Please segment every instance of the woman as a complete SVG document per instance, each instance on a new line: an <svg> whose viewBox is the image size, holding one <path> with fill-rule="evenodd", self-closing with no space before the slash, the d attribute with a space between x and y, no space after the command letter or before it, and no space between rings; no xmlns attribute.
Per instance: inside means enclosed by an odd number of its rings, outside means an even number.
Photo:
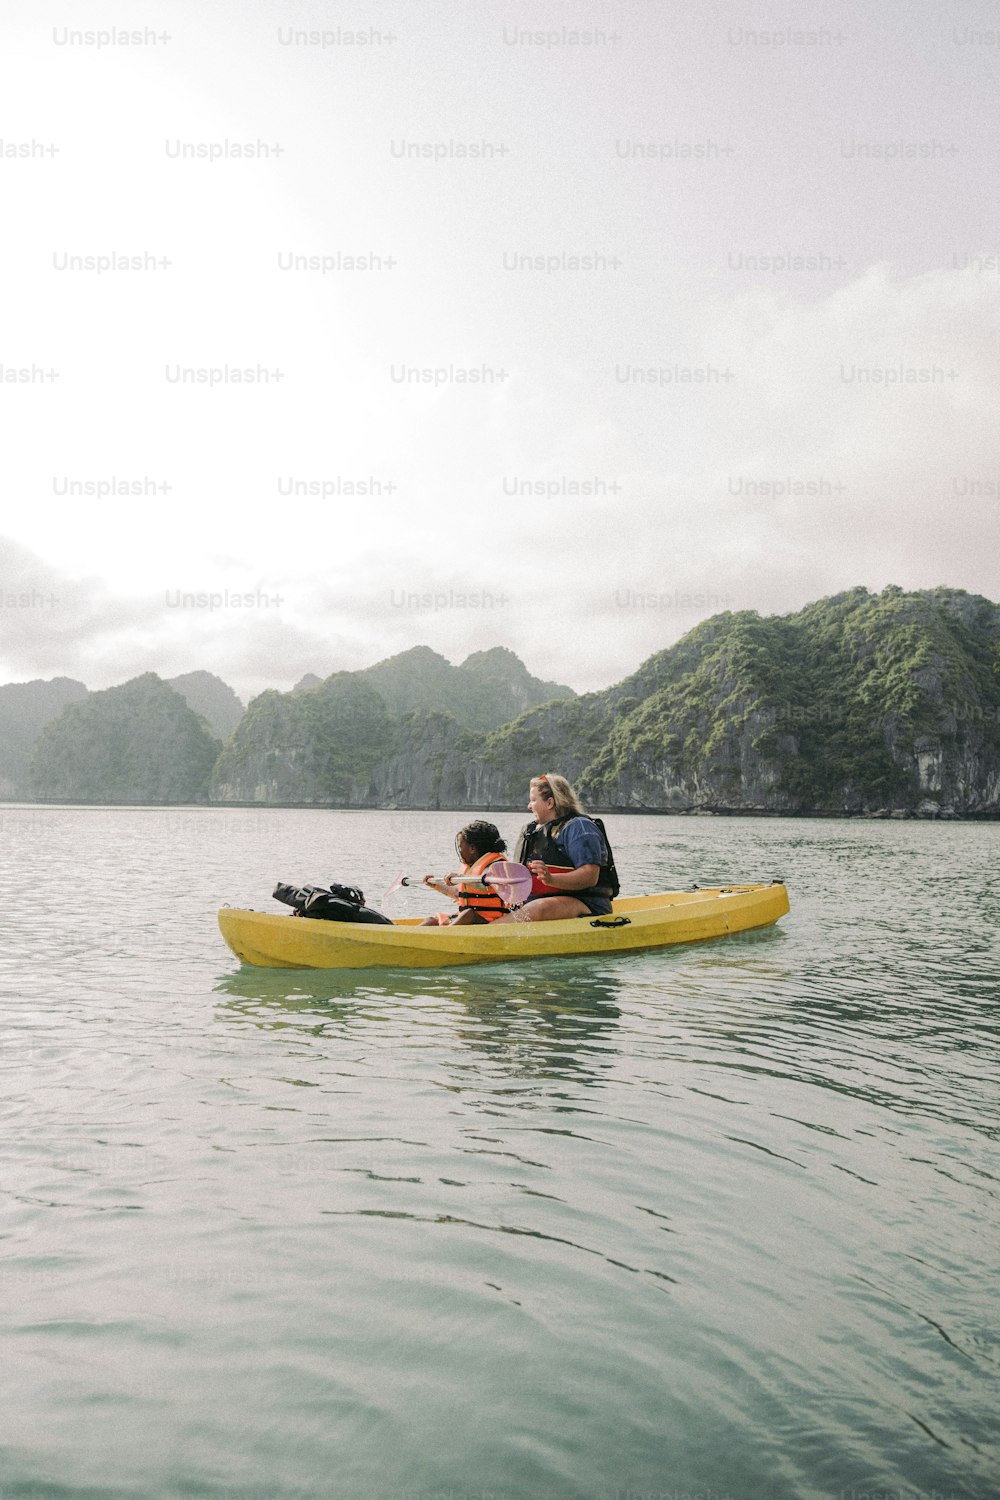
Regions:
<svg viewBox="0 0 1000 1500"><path fill-rule="evenodd" d="M544 920L608 914L612 911L612 898L617 892L617 881L610 849L598 825L586 816L571 785L561 775L551 773L531 779L528 804L534 821L523 830L516 858L530 869L533 879L531 892L521 910L498 919L503 922Z"/></svg>
<svg viewBox="0 0 1000 1500"><path fill-rule="evenodd" d="M473 888L444 883L431 875L425 875L422 883L459 903L459 913L441 912L425 919L420 925L469 925L495 921L503 917L507 910L496 891L478 891ZM507 846L494 824L477 820L461 829L456 837L456 849L462 865L461 873L480 878L489 865L502 857Z"/></svg>

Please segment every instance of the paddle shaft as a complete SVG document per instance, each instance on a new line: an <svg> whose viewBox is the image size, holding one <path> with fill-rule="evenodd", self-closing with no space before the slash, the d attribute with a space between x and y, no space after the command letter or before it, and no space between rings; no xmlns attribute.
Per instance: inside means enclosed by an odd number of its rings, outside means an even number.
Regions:
<svg viewBox="0 0 1000 1500"><path fill-rule="evenodd" d="M457 873L454 873L439 877L434 877L439 883L449 885L456 885L460 884L476 891L487 891L491 890L491 884L486 880ZM405 876L401 878L400 884L407 887L425 885L423 878Z"/></svg>
<svg viewBox="0 0 1000 1500"><path fill-rule="evenodd" d="M429 889L446 890L450 896L456 886L467 893L497 893L505 905L512 909L522 904L531 889L532 877L529 870L515 862L497 860L479 874L474 874L470 871L456 872L440 877L428 877L424 879L404 875L400 876L397 884L410 887L426 884ZM462 899L456 894L454 899Z"/></svg>

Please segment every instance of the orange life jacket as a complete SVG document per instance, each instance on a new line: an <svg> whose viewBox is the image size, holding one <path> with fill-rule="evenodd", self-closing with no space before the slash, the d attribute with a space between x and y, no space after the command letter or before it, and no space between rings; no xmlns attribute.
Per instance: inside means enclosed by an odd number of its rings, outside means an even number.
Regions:
<svg viewBox="0 0 1000 1500"><path fill-rule="evenodd" d="M507 909L496 891L478 891L464 887L459 883L459 910L471 909L488 922L493 921L506 914ZM462 873L481 878L482 874L491 864L505 856L498 852L491 852L482 856L472 865L464 868Z"/></svg>

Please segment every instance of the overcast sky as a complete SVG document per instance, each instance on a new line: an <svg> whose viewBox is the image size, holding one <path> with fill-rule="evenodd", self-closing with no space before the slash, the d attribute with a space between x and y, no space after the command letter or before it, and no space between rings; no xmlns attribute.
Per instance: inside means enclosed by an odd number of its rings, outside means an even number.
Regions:
<svg viewBox="0 0 1000 1500"><path fill-rule="evenodd" d="M216 671L244 697L428 643L454 661L493 644L513 647L534 673L585 690L615 681L705 617L726 608L785 612L842 588L949 584L998 598L1000 236L997 217L1000 18L994 5L940 3L745 5L735 0L635 0L611 6L564 0L343 0L180 0L95 4L9 0L0 65L3 237L0 682L69 674L98 689L142 672ZM140 267L100 269L86 257L139 258Z"/></svg>

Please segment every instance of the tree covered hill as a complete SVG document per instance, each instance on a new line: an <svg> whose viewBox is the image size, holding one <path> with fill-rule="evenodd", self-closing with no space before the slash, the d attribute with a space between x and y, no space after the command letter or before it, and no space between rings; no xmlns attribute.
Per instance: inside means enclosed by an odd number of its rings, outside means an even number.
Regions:
<svg viewBox="0 0 1000 1500"><path fill-rule="evenodd" d="M210 774L222 746L180 694L151 672L124 684L91 694L69 706L43 730L34 746L30 770L30 787L37 800L128 804L205 802Z"/></svg>
<svg viewBox="0 0 1000 1500"><path fill-rule="evenodd" d="M467 730L478 739L528 707L553 699L573 699L572 689L533 678L515 653L503 648L473 654L457 667L426 646L418 646L361 671L336 673L319 683L307 676L289 693L266 692L253 701L217 765L212 784L213 800L283 802L350 805L372 799L375 768L393 757L417 722L445 723L452 744ZM412 803L415 788L407 781L400 794L404 802Z"/></svg>
<svg viewBox="0 0 1000 1500"><path fill-rule="evenodd" d="M48 681L38 680L0 685L0 797L17 799L30 797L28 772L32 750L39 735L48 723L57 718L67 705L86 697L88 691L83 683L63 676Z"/></svg>
<svg viewBox="0 0 1000 1500"><path fill-rule="evenodd" d="M345 785L351 755L341 762L337 792L286 779L284 798L357 806L521 808L529 776L557 768L576 782L589 803L598 808L845 814L1000 815L1000 608L985 599L947 588L911 593L891 587L876 596L858 587L786 616L763 617L752 611L714 615L608 690L536 704L486 733L455 711L455 698L392 694L409 665L433 684L445 678L435 654L421 647L363 675L384 687L398 716L379 753L373 748ZM212 795L221 800L272 800L266 781L215 777ZM260 764L259 746L249 732L240 747L245 765Z"/></svg>
<svg viewBox="0 0 1000 1500"><path fill-rule="evenodd" d="M89 689L82 683L66 677L0 686L0 798L30 799L34 794L30 771L35 744L46 725L58 718L64 708L87 697ZM243 706L231 688L217 676L206 671L194 671L168 680L168 685L176 690L195 713L202 716L212 737L224 743L243 715Z"/></svg>
<svg viewBox="0 0 1000 1500"><path fill-rule="evenodd" d="M359 673L341 672L333 674L318 686L282 694L270 689L253 700L217 762L212 779L212 800L224 801L340 805L349 802L354 780L365 775L394 746L397 725L379 693Z"/></svg>
<svg viewBox="0 0 1000 1500"><path fill-rule="evenodd" d="M482 731L496 728L531 707L548 701L575 697L571 688L534 678L514 652L500 647L472 654L456 667L427 646L417 646L358 673L381 695L390 713L398 716L410 713L448 713L463 727Z"/></svg>
<svg viewBox="0 0 1000 1500"><path fill-rule="evenodd" d="M243 716L244 706L231 687L215 674L202 670L189 672L167 680L168 684L184 698L190 708L204 718L213 736L223 742L227 740Z"/></svg>
<svg viewBox="0 0 1000 1500"><path fill-rule="evenodd" d="M729 612L709 618L611 688L582 696L532 677L512 651L477 652L456 668L427 647L417 647L365 670L303 679L291 693L265 692L251 702L223 748L202 717L213 703L231 714L230 690L206 673L174 680L190 701L151 673L104 693L87 694L81 684L25 684L53 690L34 754L31 790L38 797L88 801L185 801L372 807L522 808L529 777L550 769L568 775L594 809L1000 817L1000 607L984 598L946 587L911 593L891 586L877 595L855 588L781 617ZM85 696L54 714L58 693ZM205 689L198 714L189 706L195 686ZM0 746L6 692L0 688Z"/></svg>
<svg viewBox="0 0 1000 1500"><path fill-rule="evenodd" d="M755 612L725 613L705 621L611 689L534 708L477 742L436 720L411 722L396 751L373 776L368 803L466 806L521 807L528 778L546 769L563 771L595 808L845 814L1000 815L1000 607L983 598L947 588L911 593L890 587L877 596L860 587L809 606L796 614L764 618Z"/></svg>
<svg viewBox="0 0 1000 1500"><path fill-rule="evenodd" d="M270 690L255 699L248 712L223 679L206 671L191 671L166 682L204 722L207 733L227 746L212 783L220 799L337 803L350 796L354 780L390 753L407 714L450 713L459 724L482 732L496 727L535 703L573 695L570 688L534 679L514 653L503 648L473 654L457 668L429 647L417 647L361 671L335 673L324 681L308 673L288 695ZM69 703L89 696L84 684L60 679L0 687L0 796L12 797L53 796L82 801L101 800L95 789L106 775L69 752L69 740L62 735L39 749L38 776L29 772L34 748L44 727ZM125 755L122 720L112 700L98 697L94 725L103 726L117 745L108 760ZM138 742L146 731L140 716L133 729ZM148 800L138 787L134 800Z"/></svg>

